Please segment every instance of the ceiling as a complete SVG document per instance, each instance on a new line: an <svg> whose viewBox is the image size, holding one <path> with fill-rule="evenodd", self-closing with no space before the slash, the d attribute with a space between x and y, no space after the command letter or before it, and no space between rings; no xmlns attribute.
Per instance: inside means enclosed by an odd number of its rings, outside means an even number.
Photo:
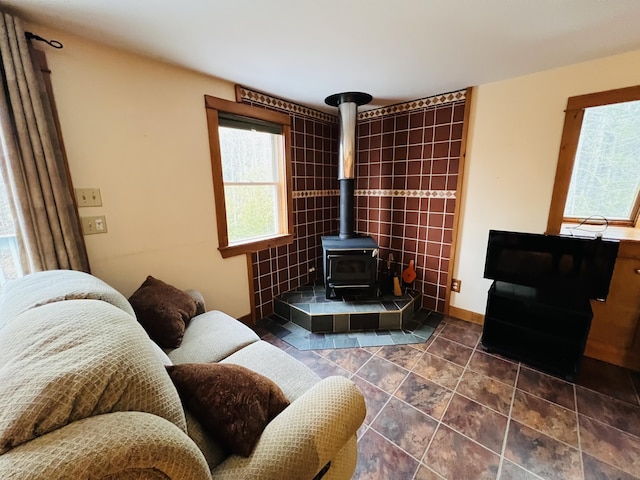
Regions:
<svg viewBox="0 0 640 480"><path fill-rule="evenodd" d="M640 48L640 0L172 0L0 0L0 5L28 21L49 26L113 46L237 83L306 105L331 111L324 103L325 96L344 91L365 91L374 97L370 107L392 104L606 56Z"/></svg>

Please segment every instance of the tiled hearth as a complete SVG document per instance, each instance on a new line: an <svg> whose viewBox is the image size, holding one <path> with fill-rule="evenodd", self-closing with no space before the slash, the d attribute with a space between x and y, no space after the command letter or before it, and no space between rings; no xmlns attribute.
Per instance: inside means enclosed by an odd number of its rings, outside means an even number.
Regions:
<svg viewBox="0 0 640 480"><path fill-rule="evenodd" d="M276 298L274 308L277 315L313 332L340 332L370 330L398 330L408 325L415 311L420 308L421 293L408 290L400 296L386 295L374 299L362 294L356 290L337 299L326 299L326 289L321 283L303 286L281 295Z"/></svg>
<svg viewBox="0 0 640 480"><path fill-rule="evenodd" d="M409 290L400 296L386 295L373 299L360 294L357 290L338 299L327 300L324 286L320 284L312 284L298 288L279 296L275 300L275 314L261 320L258 325L301 350L324 348L341 348L423 343L431 336L442 319L442 314L420 308L420 293Z"/></svg>
<svg viewBox="0 0 640 480"><path fill-rule="evenodd" d="M263 329L256 328L261 337L304 363L320 376L341 375L353 380L366 397L367 415L358 433L358 463L353 480L436 480L517 479L530 480L575 479L579 480L640 479L640 374L585 357L575 384L548 375L519 362L484 352L480 346L481 326L446 317L429 340L420 344L359 348L299 350Z"/></svg>

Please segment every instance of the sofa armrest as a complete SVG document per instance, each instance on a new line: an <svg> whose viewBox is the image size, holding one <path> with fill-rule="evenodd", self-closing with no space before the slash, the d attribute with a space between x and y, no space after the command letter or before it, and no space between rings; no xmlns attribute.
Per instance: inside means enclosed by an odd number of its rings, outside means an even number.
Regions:
<svg viewBox="0 0 640 480"><path fill-rule="evenodd" d="M81 478L104 479L133 478L210 479L209 469L202 453L182 430L167 420L151 414L139 412L118 412L90 417L72 423L17 447L0 456L0 471L3 479L47 480L55 478Z"/></svg>
<svg viewBox="0 0 640 480"><path fill-rule="evenodd" d="M334 375L319 382L297 399L271 422L267 426L250 457L231 456L211 472L214 479L278 479L312 479L356 434L357 430L365 418L366 408L363 395L350 379Z"/></svg>
<svg viewBox="0 0 640 480"><path fill-rule="evenodd" d="M188 289L183 292L188 294L196 301L197 307L196 312L196 316L206 312L206 306L204 298L200 291L192 289Z"/></svg>

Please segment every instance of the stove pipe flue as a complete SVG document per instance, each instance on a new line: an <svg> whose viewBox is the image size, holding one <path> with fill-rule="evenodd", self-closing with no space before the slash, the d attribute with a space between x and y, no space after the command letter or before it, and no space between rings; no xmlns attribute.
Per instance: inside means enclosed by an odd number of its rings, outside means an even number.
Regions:
<svg viewBox="0 0 640 480"><path fill-rule="evenodd" d="M356 137L357 107L369 103L372 99L371 95L360 92L346 92L328 96L325 100L326 105L337 106L339 110L339 153L338 178L340 185L340 226L339 237L344 239L354 237L354 191L355 177Z"/></svg>

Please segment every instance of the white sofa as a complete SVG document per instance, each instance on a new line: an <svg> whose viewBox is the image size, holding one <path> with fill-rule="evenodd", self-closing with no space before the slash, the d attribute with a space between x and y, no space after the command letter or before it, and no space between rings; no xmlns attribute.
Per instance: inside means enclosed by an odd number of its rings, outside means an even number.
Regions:
<svg viewBox="0 0 640 480"><path fill-rule="evenodd" d="M220 311L209 311L192 318L179 348L165 353L151 341L137 321L128 300L109 285L91 275L70 271L49 271L28 275L8 284L0 298L0 478L9 479L103 478L108 479L311 479L317 476L326 479L346 479L352 477L357 457L356 432L366 415L363 396L351 381L343 377L320 378L290 355L263 341L249 328ZM272 379L281 389L291 404L267 425L250 457L228 455L184 408L164 365L205 362L231 363L241 365Z"/></svg>

